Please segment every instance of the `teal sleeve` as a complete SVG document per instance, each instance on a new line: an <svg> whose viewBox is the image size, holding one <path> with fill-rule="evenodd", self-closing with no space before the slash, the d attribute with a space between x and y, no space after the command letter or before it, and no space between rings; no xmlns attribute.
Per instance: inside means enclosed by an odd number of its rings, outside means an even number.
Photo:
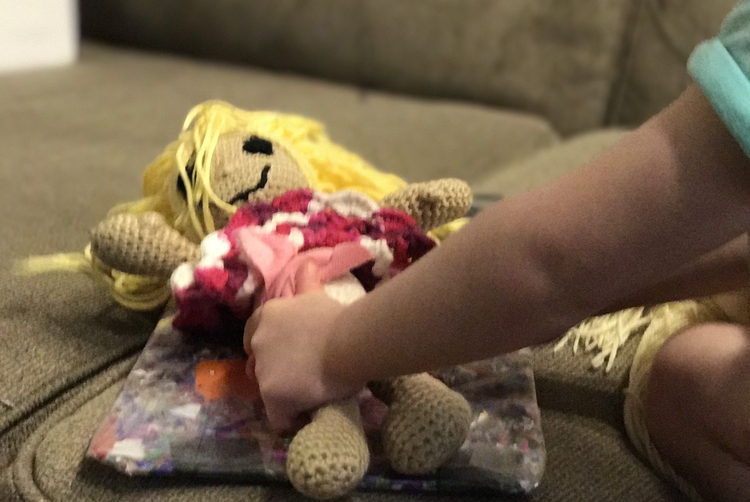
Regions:
<svg viewBox="0 0 750 502"><path fill-rule="evenodd" d="M718 36L699 45L694 51L688 61L688 71L728 128L741 145L746 154L750 156L750 80L748 76L750 72L750 0L742 0L725 18Z"/></svg>

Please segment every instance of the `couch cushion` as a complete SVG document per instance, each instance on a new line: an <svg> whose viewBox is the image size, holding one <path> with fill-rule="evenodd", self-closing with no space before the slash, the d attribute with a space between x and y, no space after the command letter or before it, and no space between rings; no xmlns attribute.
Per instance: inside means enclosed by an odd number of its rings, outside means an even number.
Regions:
<svg viewBox="0 0 750 502"><path fill-rule="evenodd" d="M476 194L486 194L501 193L507 197L535 188L550 182L567 172L577 168L589 161L592 157L612 146L626 131L618 129L602 129L571 138L540 151L528 158L510 164L473 183L473 188Z"/></svg>
<svg viewBox="0 0 750 502"><path fill-rule="evenodd" d="M737 0L641 0L634 21L623 67L623 75L613 93L612 105L607 118L607 124L636 125L649 118L670 103L686 88L690 81L686 68L687 58L698 43L717 34L722 19L737 2Z"/></svg>
<svg viewBox="0 0 750 502"><path fill-rule="evenodd" d="M218 3L210 0L169 1L133 0L100 1L84 0L80 2L83 34L103 40L261 65L276 69L298 71L370 86L427 95L468 99L535 112L548 117L559 130L568 133L601 125L619 63L622 36L630 14L632 0L568 0L561 2L546 0L355 0L332 2L309 2L302 0L226 0Z"/></svg>

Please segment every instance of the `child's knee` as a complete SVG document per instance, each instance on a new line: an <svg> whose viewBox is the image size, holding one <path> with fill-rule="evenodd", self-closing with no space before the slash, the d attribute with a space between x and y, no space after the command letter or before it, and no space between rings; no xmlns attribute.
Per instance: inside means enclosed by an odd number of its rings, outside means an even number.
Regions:
<svg viewBox="0 0 750 502"><path fill-rule="evenodd" d="M739 444L750 444L750 360L750 329L745 326L716 323L708 323L691 327L669 339L661 348L654 359L649 378L646 399L646 425L656 441L664 441L666 435L685 433L687 429L735 452L739 456L750 460L750 447L741 448Z"/></svg>
<svg viewBox="0 0 750 502"><path fill-rule="evenodd" d="M704 325L693 327L671 338L660 348L651 365L645 398L646 414L646 425L652 438L658 446L664 447L669 437L684 432L676 430L683 428L685 424L680 424L681 420L694 413L693 408L702 376L708 369L700 356L705 352L706 337Z"/></svg>
<svg viewBox="0 0 750 502"><path fill-rule="evenodd" d="M718 386L727 385L727 365L741 357L749 358L750 340L747 327L724 323L706 323L691 327L667 340L654 358L648 386L666 391L673 395L694 398L700 396L710 399L716 395L712 392ZM738 379L743 375L735 375ZM749 370L745 376L750 376Z"/></svg>

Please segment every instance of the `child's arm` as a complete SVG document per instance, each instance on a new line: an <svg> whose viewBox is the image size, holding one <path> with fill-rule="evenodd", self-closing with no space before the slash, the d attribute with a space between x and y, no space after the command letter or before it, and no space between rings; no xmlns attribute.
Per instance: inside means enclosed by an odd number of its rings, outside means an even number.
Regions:
<svg viewBox="0 0 750 502"><path fill-rule="evenodd" d="M344 376L349 372L372 379L485 357L554 338L584 318L652 283L670 276L678 268L747 231L750 214L750 163L696 86L691 88L673 105L585 167L545 188L499 203L480 214L461 233L401 275L343 313L337 321L331 345L332 365ZM367 347L368 357L358 356L361 347Z"/></svg>
<svg viewBox="0 0 750 502"><path fill-rule="evenodd" d="M750 279L748 236L745 234L740 237L715 250L708 253L680 268L675 274L664 280L648 285L636 293L610 306L597 314L612 313L629 307L650 306L666 302L696 298L739 289L748 286Z"/></svg>
<svg viewBox="0 0 750 502"><path fill-rule="evenodd" d="M546 187L500 202L482 212L460 232L400 275L344 310L333 306L320 292L266 305L248 325L262 394L277 426L299 412L350 392L366 381L479 359L553 339L586 317L619 302L647 286L666 279L688 263L744 233L750 221L750 162L696 86L689 89L670 107L584 167Z"/></svg>

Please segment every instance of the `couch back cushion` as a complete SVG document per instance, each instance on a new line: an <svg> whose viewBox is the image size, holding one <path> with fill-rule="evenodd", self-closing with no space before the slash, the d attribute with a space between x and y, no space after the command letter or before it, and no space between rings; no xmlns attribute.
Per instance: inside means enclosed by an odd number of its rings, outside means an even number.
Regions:
<svg viewBox="0 0 750 502"><path fill-rule="evenodd" d="M699 42L712 37L717 33L723 18L738 0L640 0L636 3L632 26L625 47L621 78L613 91L613 97L606 123L631 126L643 122L675 99L690 82L686 69L686 62L693 49Z"/></svg>
<svg viewBox="0 0 750 502"><path fill-rule="evenodd" d="M547 117L561 132L571 133L603 124L622 53L622 41L632 14L633 0L349 0L312 2L304 0L160 0L80 0L83 35L110 42L263 66L425 96L470 100L539 113Z"/></svg>

